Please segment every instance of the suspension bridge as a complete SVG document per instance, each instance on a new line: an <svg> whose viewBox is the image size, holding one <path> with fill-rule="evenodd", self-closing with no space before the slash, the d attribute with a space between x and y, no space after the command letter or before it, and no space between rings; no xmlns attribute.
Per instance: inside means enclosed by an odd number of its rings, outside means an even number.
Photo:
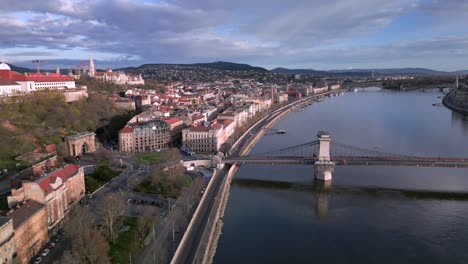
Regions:
<svg viewBox="0 0 468 264"><path fill-rule="evenodd" d="M323 180L331 180L333 170L335 165L363 165L386 166L410 166L433 167L453 167L468 168L468 158L440 157L427 157L407 155L363 148L332 141L330 135L324 132L319 132L317 140L294 146L266 152L243 156L229 156L223 159L223 163L234 164L293 164L314 165L316 178Z"/></svg>

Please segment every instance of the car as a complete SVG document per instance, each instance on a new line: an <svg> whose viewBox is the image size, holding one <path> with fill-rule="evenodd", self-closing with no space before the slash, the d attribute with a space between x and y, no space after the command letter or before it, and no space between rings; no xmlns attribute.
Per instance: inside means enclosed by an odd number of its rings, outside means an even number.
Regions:
<svg viewBox="0 0 468 264"><path fill-rule="evenodd" d="M48 246L49 249L51 249L55 247L55 243L51 242Z"/></svg>
<svg viewBox="0 0 468 264"><path fill-rule="evenodd" d="M37 257L34 263L35 264L40 264L42 261L42 257L38 257L38 259Z"/></svg>
<svg viewBox="0 0 468 264"><path fill-rule="evenodd" d="M44 250L41 255L44 257L48 255L50 251L50 248L49 250L48 248Z"/></svg>

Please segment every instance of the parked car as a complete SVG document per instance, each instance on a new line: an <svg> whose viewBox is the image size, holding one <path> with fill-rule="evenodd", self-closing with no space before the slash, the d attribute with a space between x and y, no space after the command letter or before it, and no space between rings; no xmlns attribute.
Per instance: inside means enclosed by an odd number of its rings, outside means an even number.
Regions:
<svg viewBox="0 0 468 264"><path fill-rule="evenodd" d="M50 251L50 248L49 250L48 248L44 250L41 255L44 257L48 255Z"/></svg>
<svg viewBox="0 0 468 264"><path fill-rule="evenodd" d="M34 263L35 264L40 264L42 261L42 257L38 257L38 259L37 257Z"/></svg>
<svg viewBox="0 0 468 264"><path fill-rule="evenodd" d="M54 244L53 242L49 244L48 247L50 249L54 248L55 246L55 242Z"/></svg>

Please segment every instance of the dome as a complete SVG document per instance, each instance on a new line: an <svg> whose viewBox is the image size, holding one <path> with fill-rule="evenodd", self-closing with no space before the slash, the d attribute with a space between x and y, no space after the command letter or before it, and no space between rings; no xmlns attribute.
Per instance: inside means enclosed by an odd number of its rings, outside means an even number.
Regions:
<svg viewBox="0 0 468 264"><path fill-rule="evenodd" d="M0 62L0 70L11 70L11 69L7 64L2 62L1 64Z"/></svg>

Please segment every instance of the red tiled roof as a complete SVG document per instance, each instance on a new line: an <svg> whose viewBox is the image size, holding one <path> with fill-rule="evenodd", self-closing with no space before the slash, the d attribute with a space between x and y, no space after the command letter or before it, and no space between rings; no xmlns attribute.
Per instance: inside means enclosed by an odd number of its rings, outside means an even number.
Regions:
<svg viewBox="0 0 468 264"><path fill-rule="evenodd" d="M19 85L19 84L12 80L7 79L5 78L1 78L0 76L0 85Z"/></svg>
<svg viewBox="0 0 468 264"><path fill-rule="evenodd" d="M168 119L164 121L169 124L169 125L174 124L181 121L179 118L170 118L172 119Z"/></svg>
<svg viewBox="0 0 468 264"><path fill-rule="evenodd" d="M202 126L191 126L190 129L190 131L199 132L205 131L209 131L210 127Z"/></svg>
<svg viewBox="0 0 468 264"><path fill-rule="evenodd" d="M24 81L45 82L59 82L68 81L72 81L74 80L70 77L59 74L50 74L46 75L38 73L33 73L35 74L22 75L24 74L14 74L11 78L15 81Z"/></svg>
<svg viewBox="0 0 468 264"><path fill-rule="evenodd" d="M130 126L127 126L123 128L118 132L121 133L132 133L134 129L134 128Z"/></svg>
<svg viewBox="0 0 468 264"><path fill-rule="evenodd" d="M44 177L37 179L35 182L39 184L39 185L46 193L50 193L53 192L53 188L52 188L51 184L55 183L57 178L61 178L63 183L64 182L68 180L67 179L74 175L74 174L78 172L80 165L71 164L67 164L64 168L56 170Z"/></svg>
<svg viewBox="0 0 468 264"><path fill-rule="evenodd" d="M202 114L195 114L191 116L193 117L191 118L196 119L200 119L206 117Z"/></svg>
<svg viewBox="0 0 468 264"><path fill-rule="evenodd" d="M219 129L223 126L222 125L218 123L215 123L210 126L214 129Z"/></svg>

